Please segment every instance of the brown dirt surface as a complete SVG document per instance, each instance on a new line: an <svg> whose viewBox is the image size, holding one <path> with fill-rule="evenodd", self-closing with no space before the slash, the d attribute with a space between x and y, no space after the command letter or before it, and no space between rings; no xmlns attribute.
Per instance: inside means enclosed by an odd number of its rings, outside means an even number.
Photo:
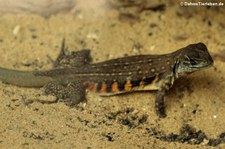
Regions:
<svg viewBox="0 0 225 149"><path fill-rule="evenodd" d="M97 94L87 91L87 103L81 103L75 108L69 108L64 103L50 104L41 104L36 100L53 100L53 96L45 96L42 89L16 87L9 84L0 83L0 148L105 148L194 148L225 148L225 57L224 53L225 47L225 6L181 6L179 1L156 1L140 0L136 1L130 0L79 0L70 12L62 14L54 14L46 18L36 14L13 14L4 12L0 12L0 67L26 71L50 69L54 61L59 53L62 39L66 38L66 45L72 50L91 49L91 54L94 62L102 61L127 55L148 54L158 54L169 53L192 43L202 42L206 44L210 52L214 57L214 66L210 68L190 75L176 81L173 87L166 96L166 107L167 117L163 119L158 118L154 111L155 92L144 92L108 97L101 97Z"/></svg>

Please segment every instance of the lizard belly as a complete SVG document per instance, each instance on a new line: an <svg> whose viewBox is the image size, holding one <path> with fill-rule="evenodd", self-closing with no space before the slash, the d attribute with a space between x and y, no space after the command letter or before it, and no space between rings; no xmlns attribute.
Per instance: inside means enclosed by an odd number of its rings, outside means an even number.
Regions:
<svg viewBox="0 0 225 149"><path fill-rule="evenodd" d="M105 92L101 93L99 91L99 95L102 96L110 96L122 94L131 92L140 91L149 91L158 90L161 88L155 83L153 84L149 84L144 86L140 86L134 87L129 90L126 90L114 92L108 92L110 93Z"/></svg>
<svg viewBox="0 0 225 149"><path fill-rule="evenodd" d="M109 96L126 93L130 92L141 91L159 90L160 88L160 81L158 76L153 76L155 77L142 79L134 80L126 80L125 82L121 82L113 81L112 83L108 82L102 82L98 83L90 82L88 83L87 88L88 90L99 93L100 96Z"/></svg>

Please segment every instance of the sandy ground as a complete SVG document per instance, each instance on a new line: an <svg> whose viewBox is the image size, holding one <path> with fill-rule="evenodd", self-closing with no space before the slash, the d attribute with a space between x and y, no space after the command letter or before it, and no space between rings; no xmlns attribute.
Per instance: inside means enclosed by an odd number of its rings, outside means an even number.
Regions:
<svg viewBox="0 0 225 149"><path fill-rule="evenodd" d="M102 61L126 55L149 54L159 54L171 52L192 43L203 42L207 45L210 52L214 57L214 66L206 70L198 72L176 81L174 86L166 96L166 111L168 116L161 120L154 114L154 92L136 93L110 97L101 97L96 93L87 92L87 103L81 103L75 108L69 108L64 103L52 104L42 104L34 101L41 100L51 100L55 97L45 96L42 89L24 88L6 84L0 83L0 148L94 148L215 148L225 148L225 48L225 6L217 7L190 7L182 7L179 2L158 2L142 4L142 0L134 3L127 1L107 1L99 0L95 2L86 0L78 2L70 13L58 14L45 18L35 14L16 14L0 13L0 67L22 70L43 70L50 69L59 52L62 39L66 37L66 45L72 50L90 49L94 62Z"/></svg>

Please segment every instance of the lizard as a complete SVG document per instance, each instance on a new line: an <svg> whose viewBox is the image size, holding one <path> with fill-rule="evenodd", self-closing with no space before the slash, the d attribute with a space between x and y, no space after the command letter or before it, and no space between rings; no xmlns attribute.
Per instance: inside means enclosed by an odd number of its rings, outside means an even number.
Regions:
<svg viewBox="0 0 225 149"><path fill-rule="evenodd" d="M87 90L99 93L102 96L110 96L135 91L149 91L153 90L157 91L155 101L155 110L157 115L161 118L166 117L164 98L165 94L173 85L175 80L190 73L207 68L213 65L213 60L205 44L200 42L200 43L191 44L185 47L171 53L159 55L141 55L129 56L108 60L102 62L92 63L92 58L90 54L90 50L86 49L79 51L74 51L67 54L68 50L65 46L65 41L63 40L60 53L55 62L52 69L40 71L22 71L0 68L0 80L4 83L10 84L22 87L44 87L45 94L50 94L56 96L56 99L62 99L69 106L73 107L82 101L86 100L85 95Z"/></svg>

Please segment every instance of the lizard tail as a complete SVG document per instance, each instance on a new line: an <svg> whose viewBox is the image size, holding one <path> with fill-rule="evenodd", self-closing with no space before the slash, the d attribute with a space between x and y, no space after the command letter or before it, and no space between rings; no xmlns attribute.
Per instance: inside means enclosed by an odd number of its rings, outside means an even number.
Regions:
<svg viewBox="0 0 225 149"><path fill-rule="evenodd" d="M47 83L53 80L51 79L53 78L46 76L38 76L34 75L34 71L26 72L28 71L19 71L13 70L2 68L0 68L0 81L3 81L1 82L6 83L18 86L25 87L41 87L45 85Z"/></svg>

